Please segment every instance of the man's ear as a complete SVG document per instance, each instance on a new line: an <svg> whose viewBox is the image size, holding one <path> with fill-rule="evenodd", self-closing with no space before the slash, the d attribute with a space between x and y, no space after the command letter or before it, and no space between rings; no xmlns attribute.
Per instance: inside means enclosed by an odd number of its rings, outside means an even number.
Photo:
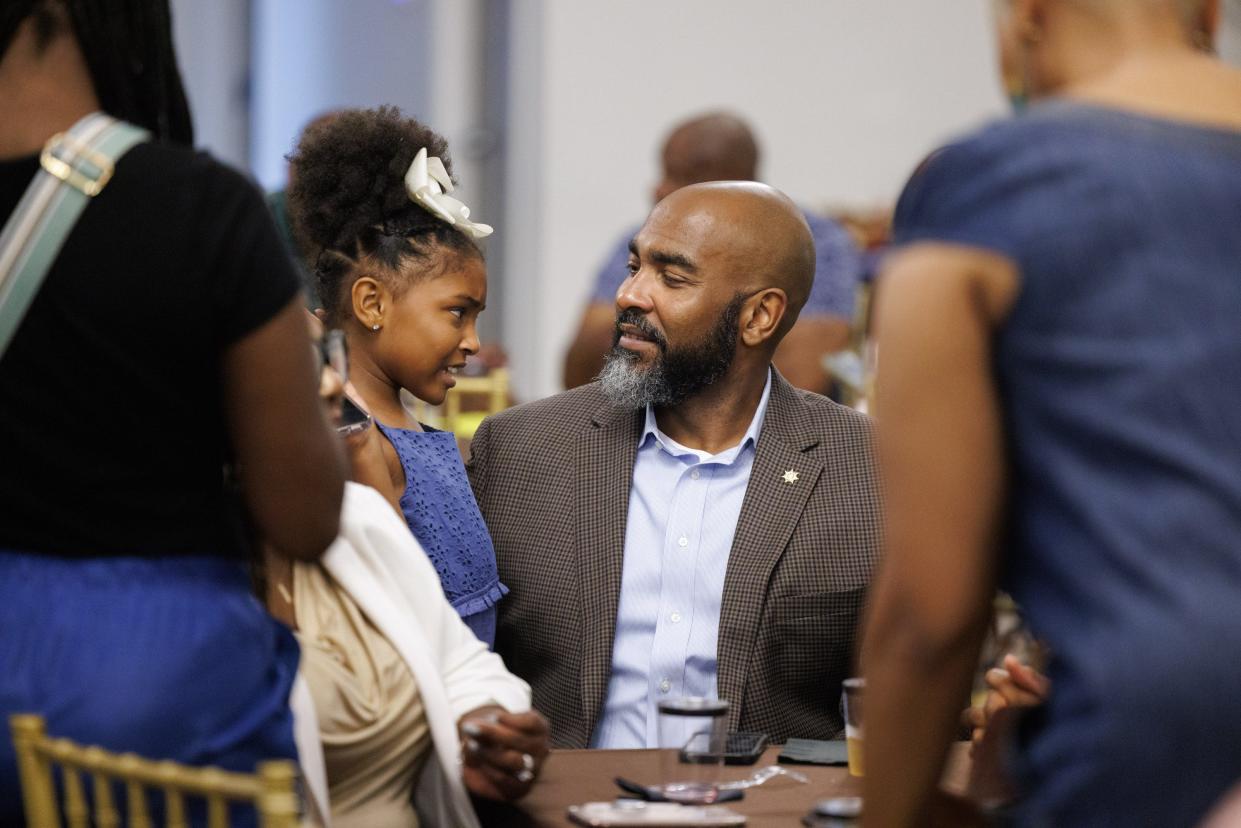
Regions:
<svg viewBox="0 0 1241 828"><path fill-rule="evenodd" d="M358 323L369 330L380 330L384 322L384 315L391 303L387 288L379 281L373 277L364 275L357 278L351 288L351 301L353 314Z"/></svg>
<svg viewBox="0 0 1241 828"><path fill-rule="evenodd" d="M742 343L749 347L758 347L771 340L779 330L788 306L787 294L780 288L768 288L750 297L744 304L739 322L739 334Z"/></svg>

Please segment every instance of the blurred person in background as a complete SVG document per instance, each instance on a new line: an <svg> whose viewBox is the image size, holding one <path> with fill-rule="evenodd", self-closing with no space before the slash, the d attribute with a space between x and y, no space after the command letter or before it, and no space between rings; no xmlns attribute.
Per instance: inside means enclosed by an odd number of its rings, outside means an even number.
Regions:
<svg viewBox="0 0 1241 828"><path fill-rule="evenodd" d="M775 365L793 386L826 395L832 380L821 364L824 356L847 347L854 306L854 295L862 270L861 254L847 230L832 220L803 210L813 235L816 251L816 271L810 296L796 326L788 332L775 356ZM661 151L661 177L652 194L655 204L682 186L711 181L757 181L760 149L750 127L743 119L729 113L709 113L689 119L673 128ZM629 244L639 228L633 228L620 238L597 275L591 297L565 359L564 382L568 390L593 381L598 374L612 345L618 293L628 275Z"/></svg>
<svg viewBox="0 0 1241 828"><path fill-rule="evenodd" d="M297 280L258 192L240 175L192 149L192 125L174 54L167 0L11 0L0 8L0 212L9 217L40 168L39 153L48 139L99 110L147 129L154 137L123 155L111 180L81 213L0 363L0 716L24 711L44 715L50 734L151 757L253 772L258 760L295 757L289 694L299 658L296 641L249 593L246 524L288 557L314 560L336 536L344 473L343 455L319 405ZM10 739L0 739L0 824L19 824L21 799ZM228 483L230 467L240 476L241 492Z"/></svg>
<svg viewBox="0 0 1241 828"><path fill-rule="evenodd" d="M878 305L880 453L888 507L887 547L865 639L867 824L878 826L919 825L937 782L998 582L1021 604L1033 633L1050 647L1049 696L1020 726L1016 777L1024 793L1016 818L1020 825L1196 825L1241 774L1241 659L1241 419L1241 232L1241 74L1210 55L1220 12L1218 0L1000 0L995 13L1004 73L1014 101L1034 103L1019 118L991 126L941 151L911 181L898 207L895 236L903 251L885 268Z"/></svg>
<svg viewBox="0 0 1241 828"><path fill-rule="evenodd" d="M469 794L491 799L514 800L528 792L547 753L547 723L529 708L531 691L470 631L446 599L437 572L399 514L370 484L386 480L379 432L368 421L352 419L353 426L342 429L354 482L346 484L339 537L319 562L295 562L269 553L262 571L267 601L272 613L295 629L303 651L300 667L314 703L333 826L355 826L478 826ZM337 330L326 337L320 391L336 422L342 416L348 361ZM315 338L322 338L321 325L309 316Z"/></svg>
<svg viewBox="0 0 1241 828"><path fill-rule="evenodd" d="M441 404L467 359L479 351L476 324L487 298L486 267L477 241L492 232L490 227L469 221L467 209L449 195L451 167L446 140L418 121L404 118L394 106L368 110L345 110L309 125L292 156L288 206L299 248L312 253L326 325L345 332L353 365L352 381L379 428L387 479L375 482L382 494L399 509L434 564L450 601L479 638L490 645L495 635L496 603L508 592L498 577L492 542L469 485L454 435L420 425L400 402L401 389L430 404Z"/></svg>

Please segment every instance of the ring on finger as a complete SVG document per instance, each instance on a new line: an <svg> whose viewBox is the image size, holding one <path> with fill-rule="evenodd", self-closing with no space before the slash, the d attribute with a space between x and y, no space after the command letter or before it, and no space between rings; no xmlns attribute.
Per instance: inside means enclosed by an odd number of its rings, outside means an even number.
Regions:
<svg viewBox="0 0 1241 828"><path fill-rule="evenodd" d="M534 769L535 765L533 757L527 753L522 753L522 769L516 773L515 778L520 782L525 783L534 780Z"/></svg>

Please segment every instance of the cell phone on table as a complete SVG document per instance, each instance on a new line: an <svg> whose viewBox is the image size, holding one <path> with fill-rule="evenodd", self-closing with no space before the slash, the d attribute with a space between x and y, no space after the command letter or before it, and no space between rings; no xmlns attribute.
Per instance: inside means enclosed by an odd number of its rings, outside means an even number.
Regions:
<svg viewBox="0 0 1241 828"><path fill-rule="evenodd" d="M698 807L674 803L646 802L638 800L618 800L614 802L596 802L570 806L568 812L569 819L578 825L603 828L610 826L716 826L720 827L745 825L746 817L722 806Z"/></svg>
<svg viewBox="0 0 1241 828"><path fill-rule="evenodd" d="M752 732L730 732L727 736L724 754L724 763L732 765L747 765L756 763L767 746L768 738L767 734ZM679 753L682 762L691 763L701 762L703 757L710 754L710 734L704 731L693 735Z"/></svg>
<svg viewBox="0 0 1241 828"><path fill-rule="evenodd" d="M337 432L345 437L359 434L371 426L372 417L359 406L347 395L343 395L341 402L341 415L336 427Z"/></svg>

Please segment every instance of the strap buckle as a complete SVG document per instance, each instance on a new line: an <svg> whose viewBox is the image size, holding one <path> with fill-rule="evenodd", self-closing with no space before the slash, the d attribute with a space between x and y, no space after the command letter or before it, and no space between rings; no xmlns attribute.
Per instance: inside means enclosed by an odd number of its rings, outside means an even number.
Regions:
<svg viewBox="0 0 1241 828"><path fill-rule="evenodd" d="M66 133L57 133L45 145L40 156L40 164L45 171L90 197L98 195L110 180L114 172L114 166L111 160L74 137ZM97 170L93 177L81 168L82 160L87 162ZM68 161L61 158L55 153L63 147L69 151Z"/></svg>

